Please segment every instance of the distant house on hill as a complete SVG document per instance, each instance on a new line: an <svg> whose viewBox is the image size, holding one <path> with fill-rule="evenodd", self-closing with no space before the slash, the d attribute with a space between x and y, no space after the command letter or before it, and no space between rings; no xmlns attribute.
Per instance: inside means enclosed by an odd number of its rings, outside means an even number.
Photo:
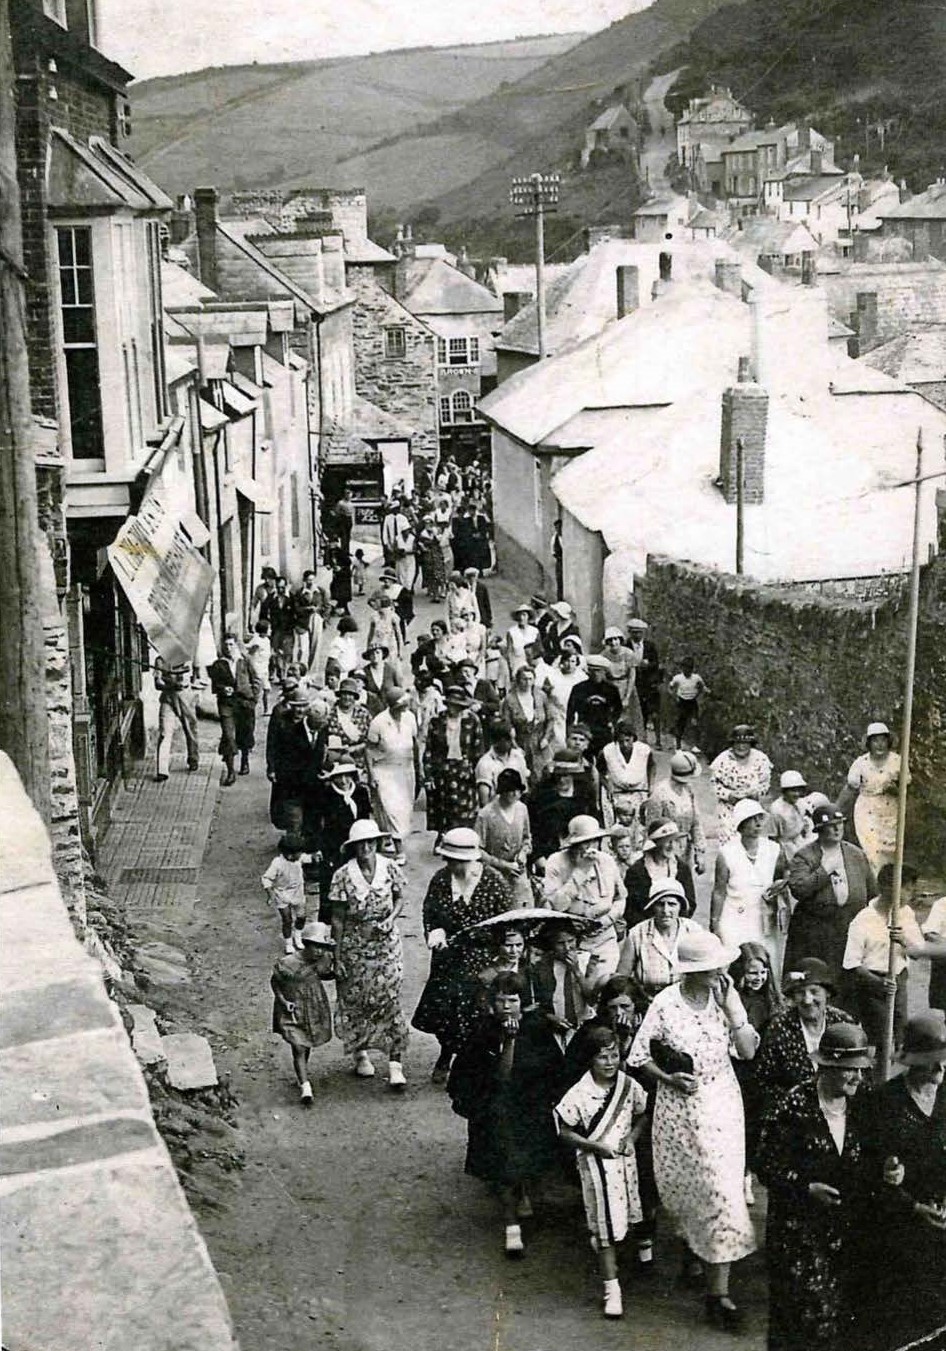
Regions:
<svg viewBox="0 0 946 1351"><path fill-rule="evenodd" d="M897 204L884 205L876 210L882 221L882 236L886 238L899 237L908 241L912 249L913 259L920 261L930 256L946 261L946 179L940 178L925 191Z"/></svg>
<svg viewBox="0 0 946 1351"><path fill-rule="evenodd" d="M732 209L739 215L754 215L762 208L765 183L784 171L789 162L801 154L811 151L820 152L822 166L833 163L833 144L807 124L790 122L778 127L771 123L763 129L745 133L723 148L723 192Z"/></svg>
<svg viewBox="0 0 946 1351"><path fill-rule="evenodd" d="M676 194L659 195L643 204L633 214L634 238L641 242L659 242L673 235L685 225L690 215L690 203L686 197Z"/></svg>
<svg viewBox="0 0 946 1351"><path fill-rule="evenodd" d="M712 86L708 95L690 100L687 108L678 120L676 126L677 152L678 160L683 167L692 167L695 146L710 147L721 147L752 128L754 123L754 115L736 99L728 88Z"/></svg>
<svg viewBox="0 0 946 1351"><path fill-rule="evenodd" d="M586 169L594 152L617 155L636 160L639 146L640 132L638 125L625 105L621 103L611 106L599 115L586 130L584 146L581 153L581 167Z"/></svg>
<svg viewBox="0 0 946 1351"><path fill-rule="evenodd" d="M801 274L806 266L810 267L818 249L817 241L803 223L762 217L739 220L736 226L731 227L722 235L743 257L772 273L785 272Z"/></svg>

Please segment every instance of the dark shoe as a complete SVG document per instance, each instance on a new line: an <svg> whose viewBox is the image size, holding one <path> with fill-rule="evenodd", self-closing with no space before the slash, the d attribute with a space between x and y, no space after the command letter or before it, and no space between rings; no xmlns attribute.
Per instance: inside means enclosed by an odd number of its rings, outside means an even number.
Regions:
<svg viewBox="0 0 946 1351"><path fill-rule="evenodd" d="M230 787L236 782L236 775L233 769L231 768L227 770L227 771L222 781L222 787Z"/></svg>
<svg viewBox="0 0 946 1351"><path fill-rule="evenodd" d="M195 761L187 764L187 772L194 772L200 769L199 763Z"/></svg>
<svg viewBox="0 0 946 1351"><path fill-rule="evenodd" d="M742 1333L744 1322L742 1312L726 1297L707 1295L705 1301L705 1307L708 1322L713 1326L723 1331L735 1334Z"/></svg>
<svg viewBox="0 0 946 1351"><path fill-rule="evenodd" d="M238 772L240 776L245 776L250 774L250 767L248 763L242 763Z"/></svg>
<svg viewBox="0 0 946 1351"><path fill-rule="evenodd" d="M249 756L246 752L241 755L241 760L239 772L241 776L250 774L250 769Z"/></svg>
<svg viewBox="0 0 946 1351"><path fill-rule="evenodd" d="M698 1258L691 1253L687 1252L684 1257L679 1278L682 1285L691 1288L698 1288L704 1283L705 1275L702 1264Z"/></svg>
<svg viewBox="0 0 946 1351"><path fill-rule="evenodd" d="M448 1078L452 1059L452 1056L440 1056L437 1061L432 1072L431 1079L434 1084L445 1084Z"/></svg>
<svg viewBox="0 0 946 1351"><path fill-rule="evenodd" d="M166 774L155 774L155 782L162 783L168 781L169 776Z"/></svg>

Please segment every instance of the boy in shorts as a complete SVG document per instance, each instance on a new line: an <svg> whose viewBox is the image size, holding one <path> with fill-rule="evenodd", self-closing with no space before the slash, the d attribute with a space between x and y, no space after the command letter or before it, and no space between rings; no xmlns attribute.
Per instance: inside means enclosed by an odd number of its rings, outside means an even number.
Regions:
<svg viewBox="0 0 946 1351"><path fill-rule="evenodd" d="M287 834L280 839L277 854L261 878L263 888L270 895L280 918L285 953L289 954L302 949L301 932L306 922L306 902L303 864L312 864L312 856L304 851L304 843L298 836Z"/></svg>

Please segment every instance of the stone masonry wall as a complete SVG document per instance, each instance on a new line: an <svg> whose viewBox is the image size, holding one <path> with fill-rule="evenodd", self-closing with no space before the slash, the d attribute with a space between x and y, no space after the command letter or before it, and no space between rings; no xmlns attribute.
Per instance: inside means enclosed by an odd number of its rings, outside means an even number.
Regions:
<svg viewBox="0 0 946 1351"><path fill-rule="evenodd" d="M713 693L704 703L700 740L709 757L727 745L731 725L744 720L758 727L759 742L779 771L794 767L807 775L811 784L835 798L843 785L849 765L863 750L863 733L868 721L884 720L897 732L902 718L907 609L906 594L876 601L822 597L790 588L765 587L751 581L688 564L652 557L638 589L643 613L651 625L669 678L689 654ZM914 702L908 848L927 871L946 872L946 564L941 555L924 570Z"/></svg>
<svg viewBox="0 0 946 1351"><path fill-rule="evenodd" d="M946 324L946 268L925 263L865 263L853 263L837 274L818 275L818 283L827 293L830 312L836 318L847 324L857 312L858 293L873 293L877 295L876 329L861 346L862 353L908 330L917 324Z"/></svg>
<svg viewBox="0 0 946 1351"><path fill-rule="evenodd" d="M346 265L347 283L358 297L352 313L355 356L355 382L358 393L409 425L413 431L413 454L435 462L439 454L435 360L435 339L433 333L378 284L373 267L351 265ZM384 354L383 328L387 326L399 326L405 330L406 354L403 359L387 359Z"/></svg>

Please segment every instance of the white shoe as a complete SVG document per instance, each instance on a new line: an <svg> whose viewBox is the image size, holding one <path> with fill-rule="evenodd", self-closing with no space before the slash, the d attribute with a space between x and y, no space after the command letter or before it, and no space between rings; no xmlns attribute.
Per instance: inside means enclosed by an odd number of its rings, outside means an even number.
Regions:
<svg viewBox="0 0 946 1351"><path fill-rule="evenodd" d="M313 1100L313 1091L310 1081L304 1081L300 1087L300 1099L302 1104L308 1106L312 1104Z"/></svg>
<svg viewBox="0 0 946 1351"><path fill-rule="evenodd" d="M603 1313L606 1318L619 1318L623 1316L623 1307L621 1287L617 1279L604 1281L604 1298Z"/></svg>
<svg viewBox="0 0 946 1351"><path fill-rule="evenodd" d="M296 951L292 936L290 936L284 940L284 951L286 955L291 955Z"/></svg>
<svg viewBox="0 0 946 1351"><path fill-rule="evenodd" d="M301 935L301 930L297 929L294 929L292 936L293 945L295 950L302 951L304 946Z"/></svg>
<svg viewBox="0 0 946 1351"><path fill-rule="evenodd" d="M363 1051L356 1054L355 1072L357 1076L367 1078L374 1077L375 1073L375 1069L367 1053Z"/></svg>
<svg viewBox="0 0 946 1351"><path fill-rule="evenodd" d="M525 1250L522 1236L521 1227L517 1224L510 1224L505 1226L505 1254L509 1257L519 1257L523 1255Z"/></svg>
<svg viewBox="0 0 946 1351"><path fill-rule="evenodd" d="M388 1083L390 1088L395 1091L402 1092L407 1089L407 1082L403 1070L402 1064L398 1061L390 1060L388 1067Z"/></svg>
<svg viewBox="0 0 946 1351"><path fill-rule="evenodd" d="M744 1178L744 1198L747 1206L751 1206L755 1204L755 1196L752 1175L748 1172Z"/></svg>

